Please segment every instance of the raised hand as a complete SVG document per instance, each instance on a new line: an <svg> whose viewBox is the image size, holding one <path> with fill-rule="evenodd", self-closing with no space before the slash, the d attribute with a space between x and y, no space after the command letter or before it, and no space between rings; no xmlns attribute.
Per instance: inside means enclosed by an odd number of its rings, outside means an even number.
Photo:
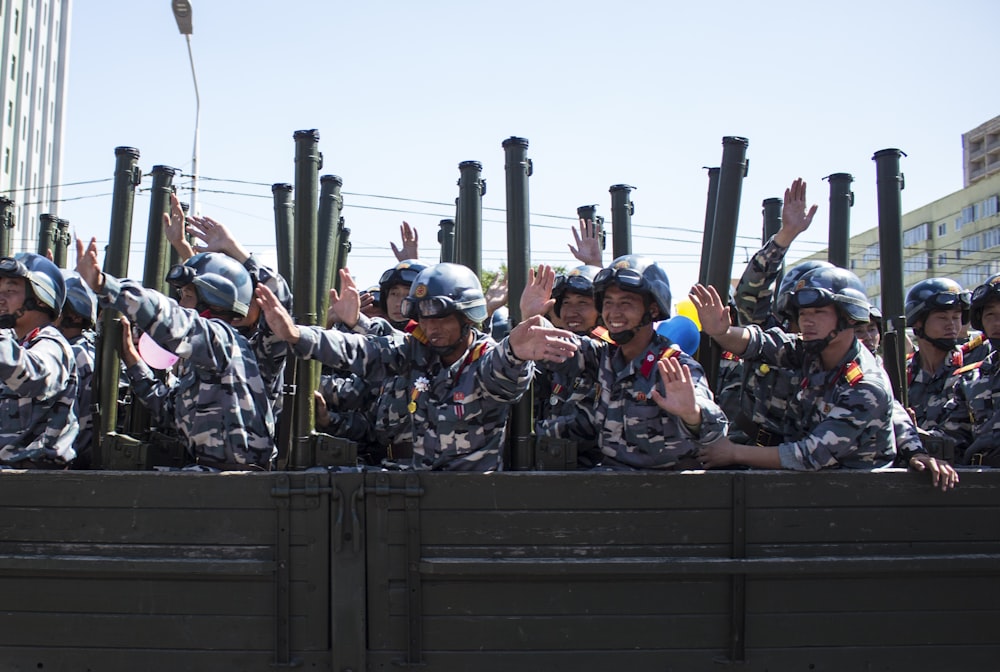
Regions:
<svg viewBox="0 0 1000 672"><path fill-rule="evenodd" d="M529 267L529 281L522 294L519 303L522 319L538 315L545 315L555 303L555 299L551 298L552 289L554 284L555 273L551 266L545 265L539 265L537 273Z"/></svg>
<svg viewBox="0 0 1000 672"><path fill-rule="evenodd" d="M342 322L350 329L353 329L358 322L361 310L361 296L351 275L349 269L344 268L339 271L341 289L340 293L332 287L329 291L329 304L327 324L328 329L333 323Z"/></svg>
<svg viewBox="0 0 1000 672"><path fill-rule="evenodd" d="M198 252L217 252L225 254L242 263L246 261L250 256L249 252L239 243L228 228L221 223L209 217L189 217L187 229L190 234L203 242L193 247Z"/></svg>
<svg viewBox="0 0 1000 672"><path fill-rule="evenodd" d="M806 230L810 225L819 206L813 204L807 211L806 188L806 182L798 177L785 191L781 226L775 237L775 242L784 247L789 247L796 237Z"/></svg>
<svg viewBox="0 0 1000 672"><path fill-rule="evenodd" d="M403 221L400 227L401 241L402 247L398 249L394 242L390 242L391 248L398 261L402 261L410 259L419 259L418 242L419 236L416 228Z"/></svg>
<svg viewBox="0 0 1000 672"><path fill-rule="evenodd" d="M732 324L731 315L728 305L723 301L714 287L710 285L706 287L697 283L691 290L689 297L697 309L702 331L712 336L720 336L726 334Z"/></svg>
<svg viewBox="0 0 1000 672"><path fill-rule="evenodd" d="M487 304L487 311L490 315L498 308L506 304L508 300L508 290L507 279L502 273L498 273L490 287L486 290L485 297Z"/></svg>
<svg viewBox="0 0 1000 672"><path fill-rule="evenodd" d="M700 424L701 414L695 393L695 386L688 366L680 363L676 358L670 357L658 361L658 368L665 390L665 394L661 394L657 388L653 390L651 397L661 409L670 414L680 418L688 425L692 426Z"/></svg>
<svg viewBox="0 0 1000 672"><path fill-rule="evenodd" d="M96 238L92 238L86 246L78 237L76 240L77 260L76 269L82 280L87 283L94 292L98 293L103 289L104 281L103 274L98 259L98 254Z"/></svg>
<svg viewBox="0 0 1000 672"><path fill-rule="evenodd" d="M294 344L298 341L300 333L291 316L283 306L271 290L262 283L255 288L255 299L262 310L268 325L276 336L280 339Z"/></svg>
<svg viewBox="0 0 1000 672"><path fill-rule="evenodd" d="M603 253L601 247L598 228L594 221L581 218L579 222L579 234L576 228L571 229L576 243L576 248L572 244L568 245L572 255L584 264L603 267L602 257Z"/></svg>
<svg viewBox="0 0 1000 672"><path fill-rule="evenodd" d="M577 344L572 340L574 336L571 332L551 327L543 317L537 315L521 322L513 328L507 338L510 346L517 358L524 360L544 360L560 363L565 361L577 351Z"/></svg>
<svg viewBox="0 0 1000 672"><path fill-rule="evenodd" d="M194 255L194 251L185 237L186 226L184 213L176 194L171 192L170 201L170 213L164 213L163 220L163 230L165 238L177 252L182 263Z"/></svg>

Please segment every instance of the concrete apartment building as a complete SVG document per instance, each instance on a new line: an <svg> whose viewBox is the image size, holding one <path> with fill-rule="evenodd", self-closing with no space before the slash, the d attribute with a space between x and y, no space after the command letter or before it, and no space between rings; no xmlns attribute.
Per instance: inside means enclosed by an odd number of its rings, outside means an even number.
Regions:
<svg viewBox="0 0 1000 672"><path fill-rule="evenodd" d="M59 189L61 182L61 157L64 140L64 117L67 82L71 0L3 0L0 4L0 94L2 101L0 125L0 196L13 201L14 228L11 239L12 251L34 251L37 247L39 214L58 215Z"/></svg>
<svg viewBox="0 0 1000 672"><path fill-rule="evenodd" d="M904 214L902 222L904 288L908 289L921 280L932 277L951 277L967 289L973 289L991 275L1000 272L1000 116L963 135L965 188ZM849 244L850 268L861 279L873 304L881 307L880 253L877 227L852 237ZM827 258L827 250L823 250L802 260Z"/></svg>

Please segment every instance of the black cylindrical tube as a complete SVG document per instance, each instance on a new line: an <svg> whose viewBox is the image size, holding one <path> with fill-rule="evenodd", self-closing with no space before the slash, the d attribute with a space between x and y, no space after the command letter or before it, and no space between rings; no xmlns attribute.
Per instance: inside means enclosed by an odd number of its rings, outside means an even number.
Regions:
<svg viewBox="0 0 1000 672"><path fill-rule="evenodd" d="M482 269L482 199L485 184L481 178L482 164L477 161L464 161L459 164L460 175L459 184L459 212L457 242L457 252L458 262L470 268L480 277Z"/></svg>
<svg viewBox="0 0 1000 672"><path fill-rule="evenodd" d="M611 185L610 190L612 202L611 208L612 212L612 257L616 258L632 253L631 217L634 213L634 205L630 198L630 192L634 187L624 184Z"/></svg>
<svg viewBox="0 0 1000 672"><path fill-rule="evenodd" d="M905 333L906 325L904 309L902 223L901 191L904 186L904 177L900 170L900 157L905 155L901 150L889 148L876 152L872 158L876 162L880 267L883 322L883 347L885 368L889 376L896 397L905 408L907 404L907 382L905 376Z"/></svg>
<svg viewBox="0 0 1000 672"><path fill-rule="evenodd" d="M783 205L783 199L773 197L762 200L762 207L763 222L762 233L762 243L765 243L780 230Z"/></svg>
<svg viewBox="0 0 1000 672"><path fill-rule="evenodd" d="M165 278L170 258L170 246L163 232L163 217L170 212L170 198L173 191L173 178L179 171L169 166L157 165L152 168L152 186L150 192L150 207L147 227L145 261L142 285L165 294L169 291Z"/></svg>
<svg viewBox="0 0 1000 672"><path fill-rule="evenodd" d="M708 271L711 254L712 239L714 232L715 216L718 196L720 167L712 167L707 169L708 173L709 183L706 206L706 211L701 252L701 261L699 269L699 284L708 285Z"/></svg>
<svg viewBox="0 0 1000 672"><path fill-rule="evenodd" d="M850 215L850 209L853 205L854 197L851 187L853 176L847 173L836 173L828 176L830 191L829 236L828 261L834 265L843 268L847 268L849 263Z"/></svg>
<svg viewBox="0 0 1000 672"><path fill-rule="evenodd" d="M103 271L118 278L127 276L135 191L141 180L141 172L138 168L139 150L129 147L119 147L115 149L116 158L109 240L104 257ZM117 407L120 366L119 349L121 341L121 330L117 311L107 309L103 311L100 349L97 354L100 360L97 366L99 385L97 396L99 400L99 439L94 446L93 464L101 466L100 444L107 435L115 431L117 424Z"/></svg>
<svg viewBox="0 0 1000 672"><path fill-rule="evenodd" d="M733 262L743 179L747 171L746 151L748 146L748 139L740 137L728 136L723 138L723 155L720 167L718 194L707 280L726 302L730 297ZM713 339L705 351L699 350L699 358L705 371L707 381L714 392L717 388L718 375L722 350Z"/></svg>
<svg viewBox="0 0 1000 672"><path fill-rule="evenodd" d="M330 287L339 286L338 278L340 251L340 222L343 200L341 193L342 179L335 175L323 175L320 179L320 190L318 212L318 265L319 280L317 284L317 308L320 315L325 315Z"/></svg>
<svg viewBox="0 0 1000 672"><path fill-rule="evenodd" d="M440 257L440 262L447 262L452 263L455 261L456 231L456 225L454 219L441 219L439 225L438 240L441 246Z"/></svg>
<svg viewBox="0 0 1000 672"><path fill-rule="evenodd" d="M507 237L508 259L508 296L520 297L528 283L528 272L531 264L530 253L530 216L528 182L532 172L532 161L527 157L528 139L511 136L502 143L505 155ZM518 470L529 470L533 463L531 434L532 428L531 416L532 410L531 394L527 394L512 409L508 432L511 449L508 453L511 468ZM508 305L511 328L515 327L523 318L518 301L512 299Z"/></svg>
<svg viewBox="0 0 1000 672"><path fill-rule="evenodd" d="M58 230L57 223L59 218L55 215L47 213L39 214L39 229L36 253L45 257L49 251L54 251L56 234Z"/></svg>
<svg viewBox="0 0 1000 672"><path fill-rule="evenodd" d="M294 277L294 204L292 199L293 185L285 183L273 183L272 190L275 224L277 259L278 271L288 284L293 287Z"/></svg>
<svg viewBox="0 0 1000 672"><path fill-rule="evenodd" d="M318 130L302 130L294 133L295 147L295 183L294 234L296 271L294 275L294 308L296 323L300 325L316 325L318 321L316 298L317 272L317 208L319 188L319 172L322 160L318 147L319 135ZM293 444L288 447L288 466L292 469L303 469L313 465L312 436L314 432L315 414L313 399L314 381L318 380L319 368L315 361L302 359L297 362L297 382Z"/></svg>

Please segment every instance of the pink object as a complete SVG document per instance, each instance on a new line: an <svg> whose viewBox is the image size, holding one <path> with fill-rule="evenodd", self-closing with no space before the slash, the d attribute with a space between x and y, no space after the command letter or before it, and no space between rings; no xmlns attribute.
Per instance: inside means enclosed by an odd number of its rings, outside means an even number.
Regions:
<svg viewBox="0 0 1000 672"><path fill-rule="evenodd" d="M148 334L144 333L139 337L138 347L138 351L143 360L152 368L162 370L171 369L180 357L160 347Z"/></svg>

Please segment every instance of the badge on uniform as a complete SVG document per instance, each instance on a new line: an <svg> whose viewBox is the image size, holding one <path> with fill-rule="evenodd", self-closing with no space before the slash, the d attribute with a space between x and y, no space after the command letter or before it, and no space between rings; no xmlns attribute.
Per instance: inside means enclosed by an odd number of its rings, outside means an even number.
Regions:
<svg viewBox="0 0 1000 672"><path fill-rule="evenodd" d="M647 400L647 396L646 394L642 392L637 392L636 397L637 401L641 402L645 402Z"/></svg>

